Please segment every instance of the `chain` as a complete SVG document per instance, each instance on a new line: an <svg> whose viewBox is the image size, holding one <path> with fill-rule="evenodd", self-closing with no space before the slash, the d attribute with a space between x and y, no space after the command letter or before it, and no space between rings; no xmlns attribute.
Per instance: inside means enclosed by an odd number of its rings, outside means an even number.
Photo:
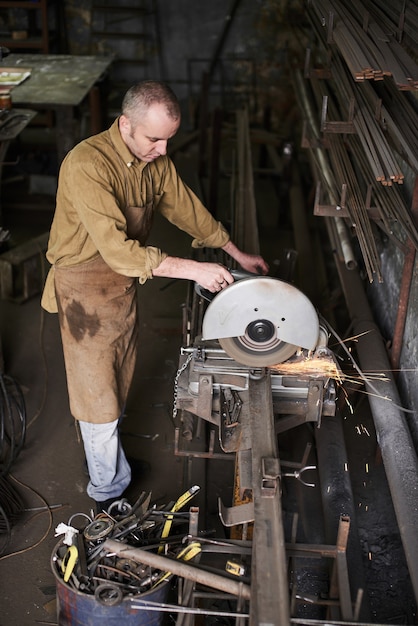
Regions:
<svg viewBox="0 0 418 626"><path fill-rule="evenodd" d="M177 413L177 405L178 389L178 385L179 379L181 375L187 368L191 361L193 357L193 352L190 352L186 359L182 365L177 371L174 382L174 389L173 406L173 410L172 414L173 416L173 420L175 420Z"/></svg>

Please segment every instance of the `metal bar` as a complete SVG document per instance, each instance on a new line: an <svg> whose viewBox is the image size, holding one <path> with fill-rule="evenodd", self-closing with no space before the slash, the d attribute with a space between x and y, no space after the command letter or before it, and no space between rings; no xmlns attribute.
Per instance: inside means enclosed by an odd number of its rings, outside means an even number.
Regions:
<svg viewBox="0 0 418 626"><path fill-rule="evenodd" d="M193 594L195 587L195 583L191 580L186 580L180 579L179 584L179 605L192 608L193 606ZM189 513L190 514L189 521L189 532L188 541L193 541L192 537L197 537L198 533L199 511L199 507L191 507ZM176 622L176 626L192 626L193 622L192 614L188 613L179 613Z"/></svg>
<svg viewBox="0 0 418 626"><path fill-rule="evenodd" d="M344 620L348 620L353 619L353 611L351 599L346 556L349 530L350 526L350 521L348 516L341 516L338 532L337 541L337 546L336 567L339 592L339 598L341 609L341 613Z"/></svg>
<svg viewBox="0 0 418 626"><path fill-rule="evenodd" d="M124 558L128 558L142 564L148 565L162 571L169 571L174 574L218 590L224 591L233 595L249 600L250 598L250 587L243 583L235 581L223 576L201 569L180 561L163 556L138 548L134 548L115 540L108 539L102 544L104 550Z"/></svg>
<svg viewBox="0 0 418 626"><path fill-rule="evenodd" d="M374 80L382 80L384 76L392 76L399 89L416 89L418 70L413 59L395 39L395 32L399 29L400 17L392 29L388 29L382 17L383 13L373 2L365 11L364 5L354 1L334 0L332 4L332 13L328 8L328 4L320 1L310 4L312 17L322 24L325 19L327 23L327 31L322 33L316 29L325 46L333 42L338 48L355 81Z"/></svg>
<svg viewBox="0 0 418 626"><path fill-rule="evenodd" d="M249 417L251 426L252 472L254 511L255 515L252 560L250 616L250 626L288 626L290 618L288 581L286 567L287 563L283 529L280 488L266 490L263 485L263 461L269 460L278 461L277 445L274 427L270 374L266 372L262 378L257 380L249 379Z"/></svg>
<svg viewBox="0 0 418 626"><path fill-rule="evenodd" d="M408 308L410 291L415 265L416 249L413 243L410 239L407 244L407 251L405 255L400 290L398 308L392 340L392 345L390 355L391 368L396 371L399 369L401 352L402 351L404 332ZM413 215L418 216L418 178L416 176L413 194L412 205L412 211Z"/></svg>
<svg viewBox="0 0 418 626"><path fill-rule="evenodd" d="M163 612L176 613L188 613L192 615L210 616L217 617L234 617L242 619L248 619L248 614L229 611L222 611L218 610L214 611L206 609L183 607L179 607L178 605L158 603L148 600L143 600L137 599L138 605L132 604L130 608L133 610L142 610Z"/></svg>

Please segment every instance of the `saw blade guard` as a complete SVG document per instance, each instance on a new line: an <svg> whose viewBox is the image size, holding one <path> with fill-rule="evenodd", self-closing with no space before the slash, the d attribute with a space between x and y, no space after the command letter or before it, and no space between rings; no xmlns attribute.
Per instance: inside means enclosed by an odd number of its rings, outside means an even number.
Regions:
<svg viewBox="0 0 418 626"><path fill-rule="evenodd" d="M224 351L238 362L246 365L262 367L283 362L295 354L301 348L313 351L317 345L319 334L319 322L317 312L307 296L291 284L272 277L257 276L253 278L244 278L233 283L218 293L208 306L203 319L202 328L202 340L218 339Z"/></svg>

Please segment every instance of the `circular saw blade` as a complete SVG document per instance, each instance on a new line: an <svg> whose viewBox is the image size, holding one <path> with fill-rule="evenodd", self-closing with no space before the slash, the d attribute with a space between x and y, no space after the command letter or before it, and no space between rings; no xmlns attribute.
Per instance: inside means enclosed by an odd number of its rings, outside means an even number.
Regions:
<svg viewBox="0 0 418 626"><path fill-rule="evenodd" d="M226 342L228 354L232 349L237 362L247 363L249 353L253 366L253 355L258 366L259 357L261 351L268 360L270 352L273 365L281 362L297 351L296 347L313 351L317 343L319 331L318 315L313 305L305 295L294 286L278 279L264 276L245 278L233 283L217 294L207 307L202 324L202 337L203 341L215 339L222 340L234 338L233 341ZM292 349L283 348L285 344L291 345Z"/></svg>
<svg viewBox="0 0 418 626"><path fill-rule="evenodd" d="M253 367L265 367L275 365L284 362L297 352L298 347L277 339L273 341L261 342L254 342L246 335L242 336L226 338L219 338L219 342L223 350L238 363Z"/></svg>

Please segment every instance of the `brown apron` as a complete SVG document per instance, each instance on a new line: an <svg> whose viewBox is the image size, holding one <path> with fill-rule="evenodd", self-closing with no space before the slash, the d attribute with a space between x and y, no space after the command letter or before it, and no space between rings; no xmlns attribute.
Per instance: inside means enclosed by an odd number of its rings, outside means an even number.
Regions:
<svg viewBox="0 0 418 626"><path fill-rule="evenodd" d="M55 287L63 348L71 413L76 419L96 423L105 423L118 419L125 405L136 362L138 333L136 279L116 273L99 256L87 263L65 268L55 267ZM144 245L152 225L153 201L149 201L144 207L126 207L125 212L128 236Z"/></svg>

